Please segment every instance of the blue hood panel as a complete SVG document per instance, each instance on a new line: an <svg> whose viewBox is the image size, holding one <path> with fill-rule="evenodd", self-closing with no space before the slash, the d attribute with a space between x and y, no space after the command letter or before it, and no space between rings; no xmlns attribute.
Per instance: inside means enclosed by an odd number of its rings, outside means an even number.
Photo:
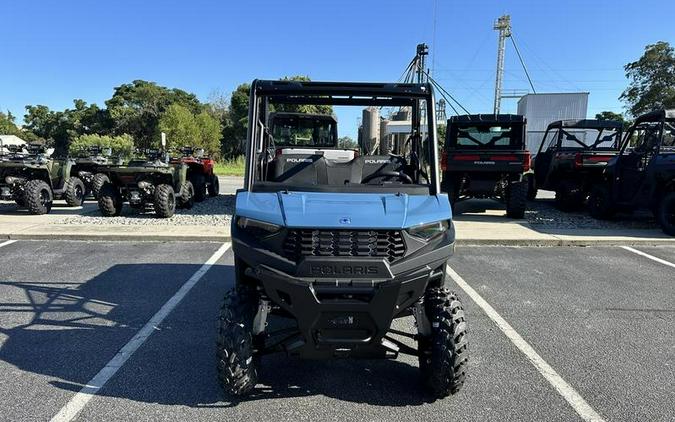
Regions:
<svg viewBox="0 0 675 422"><path fill-rule="evenodd" d="M316 192L258 193L245 191L237 193L235 214L293 228L396 229L407 228L422 224L451 219L452 215L447 195L428 196L422 195L362 193L320 193Z"/></svg>

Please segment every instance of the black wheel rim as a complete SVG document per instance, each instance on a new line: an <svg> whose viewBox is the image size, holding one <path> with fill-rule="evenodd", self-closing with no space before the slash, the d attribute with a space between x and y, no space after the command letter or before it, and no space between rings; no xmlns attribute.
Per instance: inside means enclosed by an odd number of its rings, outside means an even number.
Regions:
<svg viewBox="0 0 675 422"><path fill-rule="evenodd" d="M76 199L80 202L82 201L83 197L84 196L82 187L78 185L75 189Z"/></svg>
<svg viewBox="0 0 675 422"><path fill-rule="evenodd" d="M169 209L173 209L175 205L175 199L173 195L169 195L168 198L168 205Z"/></svg>
<svg viewBox="0 0 675 422"><path fill-rule="evenodd" d="M47 206L47 205L49 202L49 193L46 189L42 189L40 192L39 197L39 201L42 206Z"/></svg>

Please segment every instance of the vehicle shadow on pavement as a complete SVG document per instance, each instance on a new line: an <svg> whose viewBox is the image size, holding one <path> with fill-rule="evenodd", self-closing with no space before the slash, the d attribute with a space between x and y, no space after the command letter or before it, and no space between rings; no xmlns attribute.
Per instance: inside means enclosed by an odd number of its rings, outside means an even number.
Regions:
<svg viewBox="0 0 675 422"><path fill-rule="evenodd" d="M412 365L400 360L363 360L303 361L278 354L263 357L260 381L252 395L243 400L225 396L217 381L215 347L219 311L224 294L233 284L233 267L229 265L214 265L149 338L99 392L98 396L124 399L137 402L194 407L231 407L264 399L321 395L347 401L388 406L420 405L431 401L417 381L419 377L416 359ZM84 283L66 282L0 281L0 359L21 371L37 375L29 377L44 387L77 392L134 336L159 309L201 266L190 264L117 264Z"/></svg>
<svg viewBox="0 0 675 422"><path fill-rule="evenodd" d="M343 401L381 406L415 406L433 402L433 398L425 392L421 383L418 367L399 360L328 360L314 361L289 358L280 354L263 359L262 372L258 385L248 397L242 399L230 398L230 405L235 406L242 403L274 398L291 398L309 396L324 396Z"/></svg>

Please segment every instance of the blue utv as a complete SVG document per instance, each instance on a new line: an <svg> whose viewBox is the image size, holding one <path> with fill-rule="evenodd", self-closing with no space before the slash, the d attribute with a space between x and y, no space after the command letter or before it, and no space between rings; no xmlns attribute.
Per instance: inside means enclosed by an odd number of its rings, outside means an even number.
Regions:
<svg viewBox="0 0 675 422"><path fill-rule="evenodd" d="M308 359L353 358L395 358L401 353L418 356L422 380L435 399L458 392L465 379L467 367L467 325L461 301L446 286L446 265L454 250L455 234L448 197L440 189L433 89L429 84L307 82L255 80L251 86L244 187L237 192L232 237L235 266L235 287L227 294L221 311L217 347L217 363L220 382L227 393L238 396L251 392L257 383L262 355L277 352ZM397 122L395 149L392 154L379 154L377 140L366 149L375 155L360 155L349 161L327 159L319 148L311 151L311 142L303 147L303 153L277 153L274 136L267 126L270 112L309 110L318 108L377 107L392 113L402 109L410 112L409 133L401 135L401 122ZM392 328L393 320L413 316L417 327L414 334ZM307 134L319 144L320 133Z"/></svg>

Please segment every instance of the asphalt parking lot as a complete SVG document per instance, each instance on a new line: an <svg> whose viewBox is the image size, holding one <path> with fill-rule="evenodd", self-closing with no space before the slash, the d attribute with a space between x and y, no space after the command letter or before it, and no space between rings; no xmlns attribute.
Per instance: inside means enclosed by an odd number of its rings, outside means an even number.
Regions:
<svg viewBox="0 0 675 422"><path fill-rule="evenodd" d="M464 286L451 283L464 301L470 328L470 369L467 383L457 395L432 403L419 387L416 358L400 357L394 361L301 361L273 355L264 359L261 382L251 399L238 402L223 396L216 381L214 345L217 316L222 296L233 283L232 252L217 243L157 243L34 241L0 242L0 415L2 420L48 420L58 414L61 420L476 420L580 420L594 414L608 420L672 420L675 406L675 247L641 247L631 251L620 247L576 248L465 247L458 249L452 266ZM483 300L480 307L465 290L466 286ZM411 320L398 321L399 328L413 329ZM88 394L77 393L89 383ZM506 322L512 331L494 321Z"/></svg>

